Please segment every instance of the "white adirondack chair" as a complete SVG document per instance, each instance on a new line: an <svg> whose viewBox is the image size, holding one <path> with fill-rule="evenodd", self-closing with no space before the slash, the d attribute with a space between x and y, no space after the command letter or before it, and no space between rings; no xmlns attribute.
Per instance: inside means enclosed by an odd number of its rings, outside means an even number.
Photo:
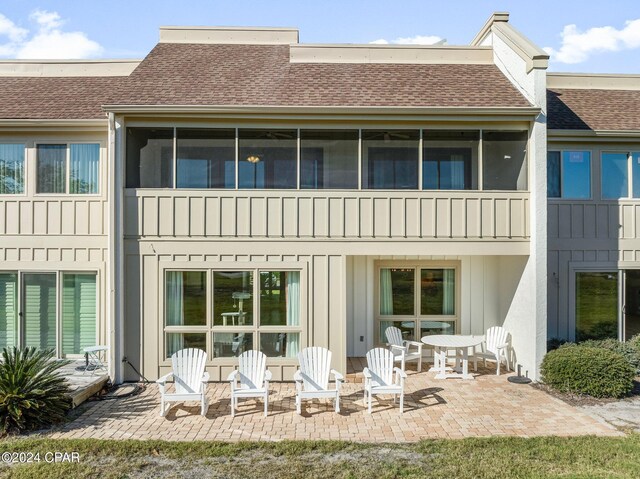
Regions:
<svg viewBox="0 0 640 479"><path fill-rule="evenodd" d="M199 401L201 404L201 415L205 416L208 408L208 400L206 395L209 378L209 374L205 372L206 358L206 353L200 349L191 348L180 350L174 353L171 358L173 371L158 379L156 382L159 386L161 397L161 406L160 415L164 416L170 407L170 402ZM172 376L175 384L175 392L169 394L167 391L166 383Z"/></svg>
<svg viewBox="0 0 640 479"><path fill-rule="evenodd" d="M335 401L335 411L340 412L339 398L340 388L344 380L343 376L338 372L330 368L332 352L327 349L320 347L310 347L304 349L298 353L298 358L300 367L294 375L297 393L296 398L296 409L298 414L301 414L301 403L303 399L324 398L333 398ZM329 390L329 383L330 375L334 376L335 384L335 388Z"/></svg>
<svg viewBox="0 0 640 479"><path fill-rule="evenodd" d="M407 361L416 360L418 361L417 369L420 373L422 365L422 351L423 343L415 341L404 340L400 329L394 326L386 328L385 333L389 350L393 353L395 361L401 361L401 370L405 372L405 364ZM412 346L418 349L416 350L411 350Z"/></svg>
<svg viewBox="0 0 640 479"><path fill-rule="evenodd" d="M364 400L366 406L368 403L368 411L370 415L372 411L372 394L392 394L395 404L396 396L400 394L400 413L403 413L404 399L404 382L407 376L403 370L394 366L395 362L394 354L389 350L382 348L374 348L366 353L367 365L363 371L365 379Z"/></svg>
<svg viewBox="0 0 640 479"><path fill-rule="evenodd" d="M504 360L508 371L510 370L509 349L509 334L503 327L495 326L488 329L485 336L485 340L482 346L482 351L475 354L482 359L486 368L486 359L495 360L497 364L496 374L500 375L500 365L503 359Z"/></svg>
<svg viewBox="0 0 640 479"><path fill-rule="evenodd" d="M267 416L268 410L269 386L269 382L272 376L271 372L266 369L266 355L260 351L250 350L243 353L238 357L239 361L238 369L233 371L227 378L231 385L231 415L235 417L235 410L238 406L238 398L263 398L264 406L264 416Z"/></svg>

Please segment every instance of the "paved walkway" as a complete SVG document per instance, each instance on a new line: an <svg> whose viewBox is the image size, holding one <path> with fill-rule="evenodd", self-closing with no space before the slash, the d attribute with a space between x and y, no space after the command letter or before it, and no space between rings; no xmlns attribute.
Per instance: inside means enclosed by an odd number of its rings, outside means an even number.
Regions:
<svg viewBox="0 0 640 479"><path fill-rule="evenodd" d="M199 406L179 404L171 408L165 418L159 417L159 394L155 384L150 384L143 393L127 399L87 403L81 415L51 435L56 438L162 439L167 440L218 440L229 441L248 440L327 439L382 442L413 441L425 438L458 438L479 436L602 435L621 435L614 427L528 385L517 385L507 382L506 375L496 376L485 370L474 381L448 380L435 380L433 373L408 371L404 414L400 416L397 406L389 399L374 398L373 415L367 414L362 402L362 373L348 375L349 382L344 385L340 414L335 414L329 401L304 401L302 416L296 415L294 402L295 386L291 383L272 383L269 416L264 418L261 405L253 399L241 400L238 414L232 419L229 408L229 386L225 383L209 384L210 407L205 418L199 415Z"/></svg>
<svg viewBox="0 0 640 479"><path fill-rule="evenodd" d="M632 430L636 432L640 432L640 398L626 399L600 405L586 406L579 407L581 410L595 417L600 418L617 427L626 430Z"/></svg>

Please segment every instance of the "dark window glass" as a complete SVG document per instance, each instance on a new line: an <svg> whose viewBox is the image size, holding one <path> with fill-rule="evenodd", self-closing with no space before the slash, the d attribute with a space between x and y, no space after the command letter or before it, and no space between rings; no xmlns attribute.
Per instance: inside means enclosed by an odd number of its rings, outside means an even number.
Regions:
<svg viewBox="0 0 640 479"><path fill-rule="evenodd" d="M477 155L479 135L479 131L424 130L423 139L423 189L460 190L477 189L478 159Z"/></svg>
<svg viewBox="0 0 640 479"><path fill-rule="evenodd" d="M414 295L415 287L414 269L410 268L380 268L380 315L414 315L414 303L415 299Z"/></svg>
<svg viewBox="0 0 640 479"><path fill-rule="evenodd" d="M235 188L235 129L177 129L177 188Z"/></svg>
<svg viewBox="0 0 640 479"><path fill-rule="evenodd" d="M582 341L590 339L618 338L618 272L577 272L576 277L576 316L576 341Z"/></svg>
<svg viewBox="0 0 640 479"><path fill-rule="evenodd" d="M363 150L363 188L372 189L418 189L418 166L419 132L415 130L370 130L362 132Z"/></svg>
<svg viewBox="0 0 640 479"><path fill-rule="evenodd" d="M173 188L173 128L127 128L126 188Z"/></svg>
<svg viewBox="0 0 640 479"><path fill-rule="evenodd" d="M561 195L560 184L561 186L561 176L560 155L560 151L549 151L547 155L547 182L548 198L559 198Z"/></svg>
<svg viewBox="0 0 640 479"><path fill-rule="evenodd" d="M42 144L37 146L37 193L66 193L66 171L67 145L63 144L54 144L48 145Z"/></svg>
<svg viewBox="0 0 640 479"><path fill-rule="evenodd" d="M291 189L297 187L297 130L239 130L239 162L238 166L239 182L239 188Z"/></svg>
<svg viewBox="0 0 640 479"><path fill-rule="evenodd" d="M527 163L526 159L527 137L527 132L507 132L506 131L483 132L483 190L527 190Z"/></svg>
<svg viewBox="0 0 640 479"><path fill-rule="evenodd" d="M301 130L301 173L300 184L301 188L320 189L358 189L358 131L346 130L337 131L325 130Z"/></svg>

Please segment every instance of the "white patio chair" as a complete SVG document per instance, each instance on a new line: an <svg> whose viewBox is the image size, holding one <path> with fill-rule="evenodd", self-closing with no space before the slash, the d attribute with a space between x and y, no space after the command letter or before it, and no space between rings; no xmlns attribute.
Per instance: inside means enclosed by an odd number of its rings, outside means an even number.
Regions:
<svg viewBox="0 0 640 479"><path fill-rule="evenodd" d="M404 340L402 337L402 333L399 328L391 326L391 327L386 328L385 333L389 349L394 355L394 361L401 361L401 370L405 372L405 364L407 361L418 360L417 371L421 372L422 362L422 351L423 343L415 341ZM412 346L418 349L411 351Z"/></svg>
<svg viewBox="0 0 640 479"><path fill-rule="evenodd" d="M231 385L231 415L235 417L235 410L238 406L238 398L263 398L264 406L264 416L267 416L268 410L269 382L272 376L271 372L266 369L266 355L260 351L250 350L241 354L238 358L239 362L238 369L234 370L227 378Z"/></svg>
<svg viewBox="0 0 640 479"><path fill-rule="evenodd" d="M304 349L298 353L298 358L300 367L293 376L296 383L296 409L298 414L301 414L301 403L303 399L324 398L333 398L335 401L335 411L340 413L339 397L341 384L344 382L343 376L338 372L330 368L332 352L327 349L320 347L310 347ZM330 375L334 375L335 385L335 389L329 389L329 381Z"/></svg>
<svg viewBox="0 0 640 479"><path fill-rule="evenodd" d="M404 397L404 382L407 376L405 372L398 367L394 367L395 361L394 354L389 350L382 348L374 348L366 353L367 365L363 371L365 379L364 397L365 405L368 405L368 411L370 415L372 411L372 394L393 394L394 404L398 393L400 396L400 413L403 413Z"/></svg>
<svg viewBox="0 0 640 479"><path fill-rule="evenodd" d="M159 386L161 397L161 406L160 415L164 417L170 406L170 402L200 401L201 405L201 415L205 416L208 408L208 400L206 394L209 375L205 370L206 360L206 353L200 349L190 348L180 350L174 353L171 358L173 371L160 378L156 382ZM175 392L171 393L167 393L166 382L173 377L175 385Z"/></svg>
<svg viewBox="0 0 640 479"><path fill-rule="evenodd" d="M485 340L482 345L482 351L474 354L483 359L485 368L487 359L496 361L497 365L496 371L496 375L500 375L500 365L503 359L504 360L508 371L510 371L509 348L509 334L503 327L495 326L488 329L485 336Z"/></svg>

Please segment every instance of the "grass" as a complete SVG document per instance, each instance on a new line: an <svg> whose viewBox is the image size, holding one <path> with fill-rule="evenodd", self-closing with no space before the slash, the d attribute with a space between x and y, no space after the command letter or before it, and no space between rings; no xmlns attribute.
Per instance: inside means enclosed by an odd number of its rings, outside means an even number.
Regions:
<svg viewBox="0 0 640 479"><path fill-rule="evenodd" d="M459 440L432 440L409 444L368 444L332 441L300 441L233 443L211 442L191 442L23 439L0 440L0 452L78 452L80 456L80 464L37 464L8 466L0 465L0 478L125 478L197 477L326 478L544 478L552 477L575 478L640 478L640 435L633 434L624 437L608 438L585 437L569 438L548 437L542 438L482 438Z"/></svg>

